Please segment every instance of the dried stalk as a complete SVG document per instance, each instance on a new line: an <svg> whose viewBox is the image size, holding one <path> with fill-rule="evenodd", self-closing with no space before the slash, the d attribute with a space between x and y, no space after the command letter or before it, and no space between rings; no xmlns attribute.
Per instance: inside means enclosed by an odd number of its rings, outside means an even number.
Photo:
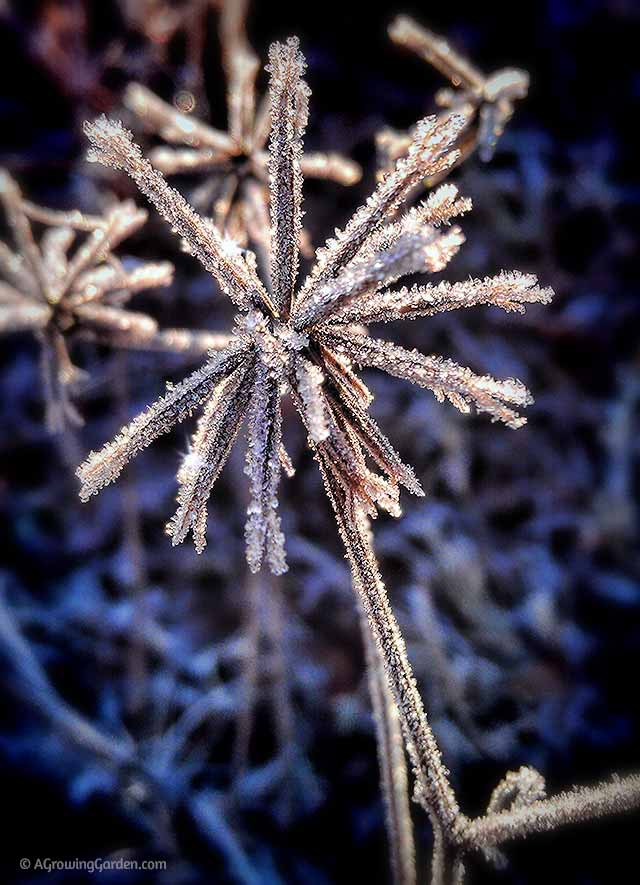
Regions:
<svg viewBox="0 0 640 885"><path fill-rule="evenodd" d="M430 815L434 831L434 845L431 876L432 885L461 885L465 877L465 855L481 853L493 860L499 860L497 849L502 843L567 825L640 808L640 776L636 775L591 787L574 788L570 792L549 798L539 798L544 792L539 774L523 768L517 775L508 775L495 791L486 815L470 821L460 810L423 707L406 653L406 649L379 573L366 516L356 504L343 496L332 477L331 468L318 450L316 454L352 570L354 586L359 596L373 640L383 663L389 687L397 704L416 780L416 798Z"/></svg>
<svg viewBox="0 0 640 885"><path fill-rule="evenodd" d="M367 674L375 724L378 761L380 770L392 871L396 885L414 885L416 879L414 838L409 801L410 794L404 744L397 705L389 685L379 650L373 639L364 611L360 605L361 611L360 623L367 664Z"/></svg>
<svg viewBox="0 0 640 885"><path fill-rule="evenodd" d="M418 786L417 797L425 809L434 816L444 831L454 830L460 814L458 805L433 734L429 725L406 652L406 648L377 566L377 562L370 542L369 529L365 515L355 502L344 497L332 476L330 466L319 451L317 458L323 478L326 492L330 500L351 568L354 585L366 616L373 639L383 662L390 688L397 704L408 749Z"/></svg>

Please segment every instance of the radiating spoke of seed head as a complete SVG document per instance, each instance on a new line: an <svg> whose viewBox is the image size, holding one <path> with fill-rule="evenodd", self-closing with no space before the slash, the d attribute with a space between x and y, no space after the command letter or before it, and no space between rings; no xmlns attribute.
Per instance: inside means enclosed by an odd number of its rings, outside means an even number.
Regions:
<svg viewBox="0 0 640 885"><path fill-rule="evenodd" d="M109 303L125 304L137 293L152 288L167 286L173 281L174 267L170 262L150 262L133 267L127 271L119 264L104 264L92 269L79 277L77 285L69 295L68 301L73 307L102 300L105 296L109 296Z"/></svg>
<svg viewBox="0 0 640 885"><path fill-rule="evenodd" d="M442 234L426 225L421 228L400 232L398 236L389 238L389 244L375 253L358 256L336 277L317 287L311 296L301 303L295 312L294 321L296 328L303 329L321 321L354 302L366 305L379 289L396 281L403 276L427 271L434 272L442 269L463 242L462 232L456 227Z"/></svg>
<svg viewBox="0 0 640 885"><path fill-rule="evenodd" d="M122 470L131 459L155 439L192 414L193 410L209 397L220 381L249 358L250 351L245 341L238 340L228 348L214 355L206 364L177 385L169 387L166 394L150 406L128 425L122 429L112 442L106 444L100 451L91 453L76 473L82 482L80 494L82 500L86 500L117 478Z"/></svg>
<svg viewBox="0 0 640 885"><path fill-rule="evenodd" d="M282 444L282 420L278 382L263 365L258 365L248 416L247 454L245 471L249 479L250 502L248 506L245 532L248 564L252 572L259 572L265 553L273 574L282 574L287 571L283 538L278 511L278 490L281 470L280 451Z"/></svg>
<svg viewBox="0 0 640 885"><path fill-rule="evenodd" d="M474 90L482 89L484 78L481 72L452 48L447 41L405 15L399 15L389 26L388 33L393 42L415 53L432 65L455 84Z"/></svg>
<svg viewBox="0 0 640 885"><path fill-rule="evenodd" d="M531 395L521 383L514 379L498 380L488 376L477 376L469 369L442 357L426 356L414 350L409 351L390 342L361 335L344 335L338 329L331 331L323 329L318 333L322 341L332 348L344 353L359 365L375 367L419 386L430 389L440 401L447 399L461 411L468 412L472 404L480 411L485 412L516 430L527 421L505 403L512 403L519 406L526 406L532 403Z"/></svg>
<svg viewBox="0 0 640 885"><path fill-rule="evenodd" d="M305 177L329 180L345 185L352 185L358 183L362 176L362 169L358 164L348 158L336 153L327 153L318 152L304 154L300 163L302 173Z"/></svg>
<svg viewBox="0 0 640 885"><path fill-rule="evenodd" d="M220 39L227 82L227 103L230 135L239 143L248 143L251 138L255 115L255 81L260 68L260 63L247 40L246 27L248 0L224 0L220 18Z"/></svg>
<svg viewBox="0 0 640 885"><path fill-rule="evenodd" d="M267 297L265 289L252 268L232 244L224 241L211 222L198 215L181 195L167 184L163 176L143 156L131 133L124 128L121 123L102 117L92 123L85 124L85 132L93 146L90 159L108 166L123 170L132 177L141 191L155 206L164 219L181 235L192 252L206 270L214 276L222 289L240 309L246 309L254 302Z"/></svg>
<svg viewBox="0 0 640 885"><path fill-rule="evenodd" d="M302 139L307 123L309 90L303 78L305 63L296 38L291 38L284 44L276 43L270 48L269 59L271 110L272 117L271 126L269 176L271 215L271 280L277 308L284 316L288 315L293 296L298 270L298 245L302 223L302 175L300 167L302 152Z"/></svg>
<svg viewBox="0 0 640 885"><path fill-rule="evenodd" d="M167 526L167 531L171 536L174 545L183 541L190 529L192 531L197 552L202 553L206 543L207 502L214 484L226 462L245 416L250 398L255 368L249 364L240 366L219 384L210 398L198 423L197 430L192 439L190 450L182 462L178 475L180 488L178 495L178 510Z"/></svg>
<svg viewBox="0 0 640 885"><path fill-rule="evenodd" d="M385 471L391 480L404 486L415 495L423 496L424 492L414 472L410 466L403 463L399 455L369 413L367 406L353 389L342 371L336 368L340 364L336 358L324 349L324 355L334 357L325 361L333 390L330 396L335 405L343 411L345 418L350 424L364 449L379 467Z"/></svg>
<svg viewBox="0 0 640 885"><path fill-rule="evenodd" d="M327 399L329 433L328 438L317 445L313 442L305 411L294 399L309 434L310 443L314 448L331 466L332 475L344 493L353 497L368 516L375 517L379 508L395 516L400 516L398 484L394 477L386 478L370 469L367 463L367 447L363 446L346 413L335 400Z"/></svg>
<svg viewBox="0 0 640 885"><path fill-rule="evenodd" d="M384 225L374 234L368 238L358 253L357 257L374 257L378 252L390 248L404 234L424 232L425 227L440 228L449 224L453 219L471 211L471 201L458 195L457 188L449 183L441 186L424 201L404 213L398 220Z"/></svg>
<svg viewBox="0 0 640 885"><path fill-rule="evenodd" d="M151 317L143 313L102 304L89 303L80 305L76 309L76 314L88 331L113 333L117 335L125 335L140 342L156 334L158 327L157 322Z"/></svg>
<svg viewBox="0 0 640 885"><path fill-rule="evenodd" d="M425 176L433 175L449 167L456 160L456 152L449 149L466 122L462 116L452 115L445 120L438 122L435 117L427 118L417 125L415 135L407 156L399 160L394 170L383 179L364 205L354 215L347 225L317 253L315 266L305 282L299 297L300 301L309 296L318 285L336 276L385 222L389 221L408 194Z"/></svg>
<svg viewBox="0 0 640 885"><path fill-rule="evenodd" d="M313 442L318 443L324 441L330 434L327 402L323 391L324 377L322 371L318 365L301 355L296 355L294 366L296 389L300 395L301 403L305 416L305 425Z"/></svg>
<svg viewBox="0 0 640 885"><path fill-rule="evenodd" d="M40 289L44 293L48 293L49 285L42 258L35 242L29 220L21 205L21 193L16 183L7 172L0 170L0 197L6 213L8 222L17 245Z"/></svg>
<svg viewBox="0 0 640 885"><path fill-rule="evenodd" d="M25 261L20 254L15 252L5 243L0 240L0 271L14 290L21 290L22 295L33 296L32 287L32 278Z"/></svg>
<svg viewBox="0 0 640 885"><path fill-rule="evenodd" d="M34 331L45 328L50 318L50 310L46 305L33 303L26 299L19 303L2 303L2 295L0 291L0 334L9 332Z"/></svg>
<svg viewBox="0 0 640 885"><path fill-rule="evenodd" d="M124 93L124 105L139 117L146 126L158 132L164 140L172 144L190 145L193 150L208 149L212 154L231 156L235 150L233 140L227 133L216 130L193 117L177 111L175 107L161 99L140 83L130 83Z"/></svg>
<svg viewBox="0 0 640 885"><path fill-rule="evenodd" d="M157 329L157 330L143 339L133 339L127 335L121 335L111 330L107 333L103 330L100 340L119 348L151 352L197 355L205 356L208 352L224 350L231 344L234 339L232 335L228 334L181 328L171 328Z"/></svg>
<svg viewBox="0 0 640 885"><path fill-rule="evenodd" d="M384 322L436 315L443 312L480 305L496 306L506 311L524 313L526 305L535 303L548 304L552 299L552 290L538 287L535 275L513 271L480 280L471 279L456 283L444 281L437 284L417 285L379 292L362 302L356 301L347 303L344 308L331 315L330 321L342 323L359 322L365 323Z"/></svg>

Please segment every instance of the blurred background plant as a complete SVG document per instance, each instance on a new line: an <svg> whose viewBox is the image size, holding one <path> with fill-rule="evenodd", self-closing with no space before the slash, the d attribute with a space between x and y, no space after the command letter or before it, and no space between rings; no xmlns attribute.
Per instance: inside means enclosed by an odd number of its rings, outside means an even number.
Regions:
<svg viewBox="0 0 640 885"><path fill-rule="evenodd" d="M438 405L406 386L371 373L375 418L394 431L394 443L428 490L426 499L406 501L403 519L377 521L377 548L427 707L465 807L478 812L503 771L528 762L543 771L552 789L638 768L639 708L632 681L640 653L640 572L637 505L639 380L637 271L634 262L640 193L632 150L633 53L640 31L637 9L625 1L578 3L521 3L515 11L466 3L430 10L428 23L487 71L513 64L530 72L532 83L487 166L472 156L452 177L475 206L464 225L468 244L448 269L448 278L482 277L512 266L536 274L557 292L554 304L515 318L485 309L397 327L399 343L447 353L481 372L522 378L537 396L526 427L515 435ZM162 529L173 498L175 454L186 449L187 430L179 430L144 454L124 485L108 490L86 511L44 428L35 344L23 337L5 342L0 360L0 503L3 526L0 626L4 679L0 762L11 814L4 853L5 881L17 881L20 855L168 857L167 881L348 882L354 877L386 882L384 824L358 620L348 574L316 473L293 429L286 445L299 466L282 511L291 571L275 581L243 573L243 514L229 490L242 487L242 451L234 453L211 505L211 541L205 557L171 546ZM135 78L171 102L178 86L190 90L185 36L177 30L159 54L121 5L76 2L5 3L0 36L6 75L0 85L3 122L0 163L14 174L31 200L55 208L99 212L103 181L89 176L79 124L98 110L118 114L126 83ZM309 61L315 113L306 141L311 150L334 149L362 163L363 186L327 192L307 181L306 204L313 242L321 242L369 192L375 175L374 134L387 125L403 131L431 109L443 77L389 42L385 28L398 11L425 20L420 5L380 4L366 14L331 1L323 12L257 3L249 18L249 37L261 57L272 39L299 33ZM475 881L538 882L543 874L576 883L616 881L631 861L636 820L630 819L551 837L518 846L505 873L474 869ZM158 365L168 378L178 377L184 358L132 353L114 355L80 345L77 364L91 374L79 402L87 423L77 438L84 451L101 442L159 392ZM136 295L136 304L166 326L227 330L230 313L191 261L163 241L160 256L152 220L126 247L143 260L172 259L177 271L170 289ZM207 25L202 51L203 90L212 110L224 102L214 7L194 2ZM603 45L616 47L616 70L594 63ZM418 828L418 866L429 858L428 831ZM109 186L122 199L132 193L110 179ZM131 763L134 743L149 766Z"/></svg>

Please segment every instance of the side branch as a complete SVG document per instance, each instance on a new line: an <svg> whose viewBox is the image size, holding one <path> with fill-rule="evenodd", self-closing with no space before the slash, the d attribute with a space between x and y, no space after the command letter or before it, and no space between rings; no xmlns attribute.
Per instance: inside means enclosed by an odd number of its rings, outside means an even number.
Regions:
<svg viewBox="0 0 640 885"><path fill-rule="evenodd" d="M560 827L639 809L640 805L640 775L632 775L626 778L615 778L608 782L588 787L577 787L553 797L505 811L490 813L469 823L462 833L462 840L466 847L476 849L486 849L536 833L551 831Z"/></svg>

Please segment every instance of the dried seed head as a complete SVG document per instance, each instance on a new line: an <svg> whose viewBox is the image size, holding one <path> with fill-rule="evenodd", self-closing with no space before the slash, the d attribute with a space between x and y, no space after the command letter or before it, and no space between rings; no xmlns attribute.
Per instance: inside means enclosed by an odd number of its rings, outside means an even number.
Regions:
<svg viewBox="0 0 640 885"><path fill-rule="evenodd" d="M178 511L168 527L175 543L192 530L198 551L205 545L206 501L245 415L247 426L246 470L251 491L246 524L247 557L251 570L258 570L265 559L276 574L287 569L277 500L281 469L292 472L282 442L281 396L289 392L308 433L309 444L322 462L326 480L356 514L375 516L378 507L399 516L399 485L423 495L421 484L368 413L372 397L353 370L353 365L370 366L426 388L466 413L472 406L515 429L525 422L515 409L532 401L521 382L476 375L471 370L441 357L427 356L369 336L362 323L422 315L485 303L520 311L526 303L549 300L550 292L538 288L534 277L513 273L482 281L393 289L388 287L406 274L443 269L465 241L461 230L449 222L471 209L452 184L443 185L420 205L397 218L395 214L417 184L448 169L459 155L454 145L469 120L466 113L427 118L417 125L407 151L345 227L317 253L316 263L300 291L295 295L302 210L302 137L307 119L308 90L302 78L305 67L296 39L270 50L271 141L268 164L271 213L269 285L259 281L255 265L222 239L209 220L201 218L142 156L122 125L99 121L87 130L101 161L124 167L243 312L236 318L235 334L228 346L205 366L150 407L99 453L93 453L80 470L85 498L115 478L129 459L158 435L202 404L205 408L188 457L179 471Z"/></svg>

